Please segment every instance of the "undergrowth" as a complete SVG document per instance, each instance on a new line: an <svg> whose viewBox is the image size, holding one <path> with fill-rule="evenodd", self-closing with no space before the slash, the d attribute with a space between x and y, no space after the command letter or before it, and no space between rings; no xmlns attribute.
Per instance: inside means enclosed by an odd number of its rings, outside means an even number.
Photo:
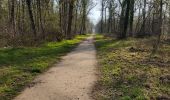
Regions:
<svg viewBox="0 0 170 100"><path fill-rule="evenodd" d="M152 48L152 43L151 38L139 39L135 39L131 38L124 40L118 40L104 37L101 35L96 35L96 40L97 56L99 64L99 68L101 75L100 74L100 79L96 87L97 91L96 93L97 99L98 100L169 100L170 98L170 63L170 45L168 44L162 44L157 54L151 58L150 57L151 52Z"/></svg>

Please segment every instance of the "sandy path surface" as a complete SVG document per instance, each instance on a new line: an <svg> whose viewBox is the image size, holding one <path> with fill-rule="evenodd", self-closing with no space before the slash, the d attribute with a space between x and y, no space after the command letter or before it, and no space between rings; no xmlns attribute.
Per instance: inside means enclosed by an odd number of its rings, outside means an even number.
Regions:
<svg viewBox="0 0 170 100"><path fill-rule="evenodd" d="M93 42L93 38L92 36L87 39L87 40L83 42L73 51L66 56L64 56L62 61L59 63L55 65L45 73L36 78L34 82L36 83L34 86L26 88L19 96L14 99L15 100L92 100L91 94L93 85L94 85L96 80L97 80L96 73L96 62L97 64L96 57L96 53L95 48Z"/></svg>

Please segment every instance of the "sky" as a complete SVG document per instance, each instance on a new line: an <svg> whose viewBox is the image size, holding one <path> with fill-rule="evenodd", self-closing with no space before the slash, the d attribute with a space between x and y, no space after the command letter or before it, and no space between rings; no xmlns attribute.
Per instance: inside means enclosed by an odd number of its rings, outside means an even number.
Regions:
<svg viewBox="0 0 170 100"><path fill-rule="evenodd" d="M101 9L100 0L93 0L94 3L97 4L91 11L89 14L89 17L92 22L96 25L100 19L101 17L101 10L100 12Z"/></svg>

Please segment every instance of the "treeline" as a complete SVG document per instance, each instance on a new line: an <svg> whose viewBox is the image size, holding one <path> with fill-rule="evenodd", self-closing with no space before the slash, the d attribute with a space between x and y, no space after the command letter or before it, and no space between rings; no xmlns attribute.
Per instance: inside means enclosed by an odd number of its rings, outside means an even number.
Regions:
<svg viewBox="0 0 170 100"><path fill-rule="evenodd" d="M100 21L97 25L96 27L96 31L99 33L111 33L117 36L117 38L122 39L129 37L142 37L155 35L160 37L162 34L166 34L170 33L170 1L168 0L101 0L101 7L102 5L101 13L102 17Z"/></svg>
<svg viewBox="0 0 170 100"><path fill-rule="evenodd" d="M88 14L88 10L89 10L92 3L92 1L88 0L0 0L0 13L1 11L0 18L0 46L17 45L31 45L45 41L51 41L55 40L59 41L63 39L71 39L77 34L83 34L91 30L90 26L92 26L92 24L89 20L87 16Z"/></svg>

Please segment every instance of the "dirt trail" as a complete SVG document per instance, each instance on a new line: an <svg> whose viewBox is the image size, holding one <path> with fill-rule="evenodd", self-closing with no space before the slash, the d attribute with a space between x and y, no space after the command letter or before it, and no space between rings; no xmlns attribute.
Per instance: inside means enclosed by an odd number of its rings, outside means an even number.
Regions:
<svg viewBox="0 0 170 100"><path fill-rule="evenodd" d="M13 100L92 100L91 96L92 88L95 83L97 79L96 74L96 51L93 42L93 38L92 36L87 39L87 40L83 42L73 51L66 56L63 57L63 60L48 71L45 74L41 75L35 79L35 85L31 87L27 88L17 97Z"/></svg>

